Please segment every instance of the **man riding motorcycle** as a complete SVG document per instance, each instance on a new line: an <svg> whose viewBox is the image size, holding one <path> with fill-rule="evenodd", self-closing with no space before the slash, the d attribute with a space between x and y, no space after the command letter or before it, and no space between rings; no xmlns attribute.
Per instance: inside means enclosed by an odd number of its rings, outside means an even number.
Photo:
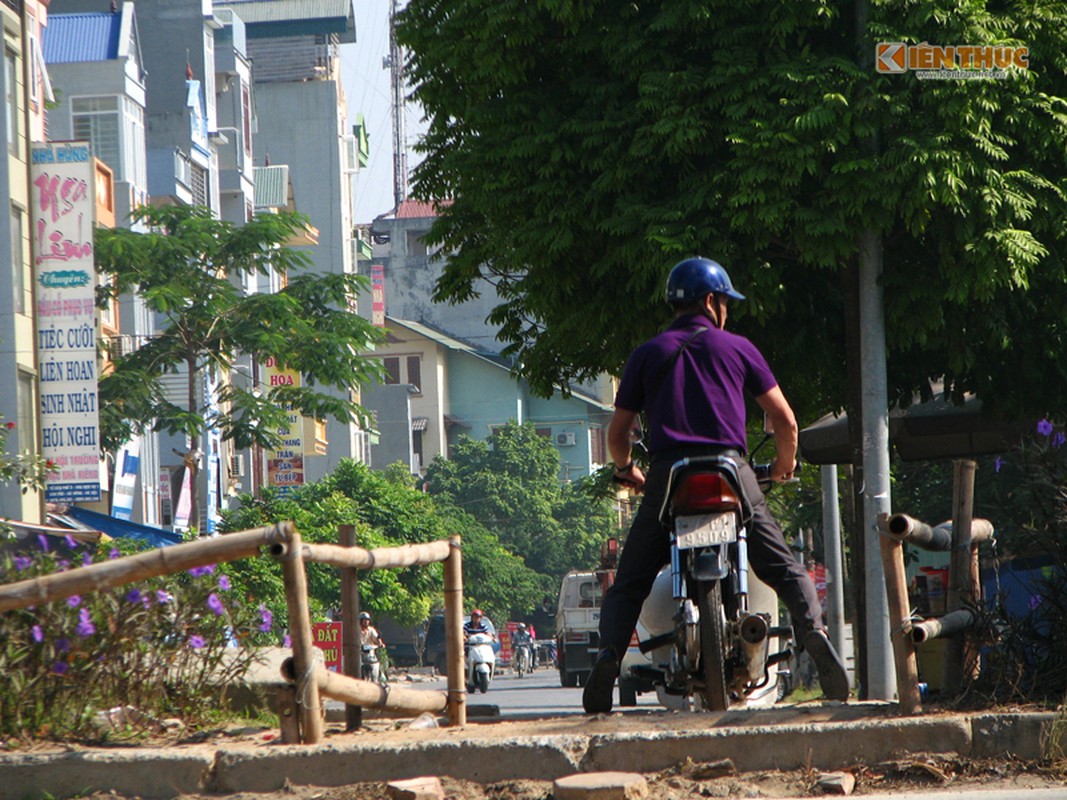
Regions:
<svg viewBox="0 0 1067 800"><path fill-rule="evenodd" d="M361 612L359 616L361 655L362 653L361 678L378 683L380 675L380 659L377 652L379 648L385 648L385 644L378 631L371 623L371 615L366 612Z"/></svg>

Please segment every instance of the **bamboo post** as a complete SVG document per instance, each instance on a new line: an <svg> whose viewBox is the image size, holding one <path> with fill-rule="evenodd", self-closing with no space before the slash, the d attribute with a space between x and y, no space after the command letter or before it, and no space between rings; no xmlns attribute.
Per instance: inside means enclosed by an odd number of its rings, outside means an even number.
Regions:
<svg viewBox="0 0 1067 800"><path fill-rule="evenodd" d="M296 699L296 688L291 685L283 685L278 688L277 696L280 725L280 741L284 744L300 744L300 731L298 709Z"/></svg>
<svg viewBox="0 0 1067 800"><path fill-rule="evenodd" d="M917 659L912 634L912 627L902 543L897 539L887 534L888 513L878 517L879 529L879 542L885 579L890 627L890 638L893 649L898 699L902 713L909 715L921 713L921 698L918 683Z"/></svg>
<svg viewBox="0 0 1067 800"><path fill-rule="evenodd" d="M287 543L297 535L293 523L287 521L268 526L156 549L151 551L0 586L0 612L61 600L71 596L113 587L194 568L258 555L261 549Z"/></svg>
<svg viewBox="0 0 1067 800"><path fill-rule="evenodd" d="M969 459L956 459L954 463L954 471L952 545L946 611L950 613L965 607L973 607L980 596L977 559L977 551L971 539L976 461ZM946 689L959 689L966 678L976 678L978 663L976 648L969 645L966 632L947 638L944 659L944 682Z"/></svg>
<svg viewBox="0 0 1067 800"><path fill-rule="evenodd" d="M360 607L358 588L358 574L353 567L342 567L340 571L341 587L342 649L342 665L344 674L353 678L359 678L361 674L360 628L358 622ZM362 726L362 708L357 705L345 704L346 731L352 732ZM355 525L340 525L339 530L339 544L345 548L354 548L356 542Z"/></svg>
<svg viewBox="0 0 1067 800"><path fill-rule="evenodd" d="M313 640L310 621L305 567L303 562L300 534L294 531L287 547L276 546L272 551L281 562L289 621L289 627L294 666L297 678L297 700L300 710L300 718L304 744L318 744L323 737L324 729L318 684L315 680L313 654Z"/></svg>
<svg viewBox="0 0 1067 800"><path fill-rule="evenodd" d="M456 535L449 538L450 554L445 561L444 578L445 608L446 656L448 667L447 683L448 691L448 712L451 726L462 726L466 725L466 686L463 665L464 661L462 635L463 591L461 537Z"/></svg>

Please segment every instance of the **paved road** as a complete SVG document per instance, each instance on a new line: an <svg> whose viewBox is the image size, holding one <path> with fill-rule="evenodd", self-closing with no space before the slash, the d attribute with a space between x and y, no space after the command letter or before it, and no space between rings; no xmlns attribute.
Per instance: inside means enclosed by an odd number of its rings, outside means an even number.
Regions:
<svg viewBox="0 0 1067 800"><path fill-rule="evenodd" d="M558 670L547 668L538 668L534 673L519 678L509 669L505 668L498 673L486 694L476 692L468 695L468 701L471 717L478 714L477 706L496 705L502 718L516 719L541 715L553 715L582 714L581 696L583 691L579 688L563 688L560 684ZM638 695L638 706L633 709L619 709L616 689L616 710L628 710L645 711L659 707L654 694ZM446 681L442 678L431 682L419 683L420 687L446 689Z"/></svg>

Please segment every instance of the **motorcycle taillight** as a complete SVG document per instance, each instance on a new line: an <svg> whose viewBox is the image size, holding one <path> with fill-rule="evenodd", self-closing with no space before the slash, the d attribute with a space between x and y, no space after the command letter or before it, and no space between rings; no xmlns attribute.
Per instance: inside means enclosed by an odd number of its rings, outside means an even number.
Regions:
<svg viewBox="0 0 1067 800"><path fill-rule="evenodd" d="M729 482L717 473L694 473L684 477L679 484L672 499L672 506L675 514L686 514L705 513L737 510L741 507L740 499Z"/></svg>

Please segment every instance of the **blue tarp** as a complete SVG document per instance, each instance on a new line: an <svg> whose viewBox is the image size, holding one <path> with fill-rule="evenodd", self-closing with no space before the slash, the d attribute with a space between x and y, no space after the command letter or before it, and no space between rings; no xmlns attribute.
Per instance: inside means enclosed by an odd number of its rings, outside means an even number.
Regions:
<svg viewBox="0 0 1067 800"><path fill-rule="evenodd" d="M158 547L178 544L183 541L182 534L120 519L105 514L70 505L64 514L113 538L133 538Z"/></svg>

